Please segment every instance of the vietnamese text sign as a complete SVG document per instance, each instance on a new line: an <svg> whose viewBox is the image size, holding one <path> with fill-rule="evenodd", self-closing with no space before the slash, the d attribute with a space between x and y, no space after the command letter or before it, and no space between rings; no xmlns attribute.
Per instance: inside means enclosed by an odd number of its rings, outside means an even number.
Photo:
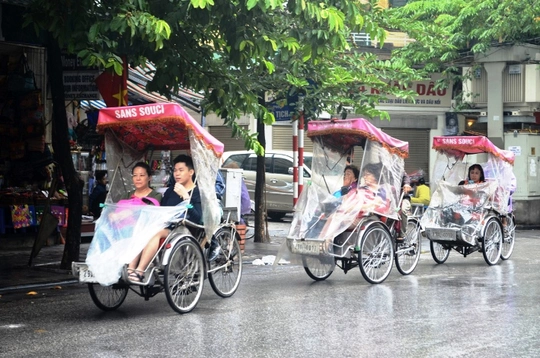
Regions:
<svg viewBox="0 0 540 358"><path fill-rule="evenodd" d="M432 80L415 82L410 86L402 89L414 90L417 94L413 101L406 99L388 95L386 100L380 101L380 105L423 107L439 107L450 108L451 104L452 94L451 87L443 89L436 89L435 86L436 80L441 76L433 75ZM359 91L367 92L370 94L379 94L378 90L365 86L361 86ZM395 86L401 87L396 82Z"/></svg>

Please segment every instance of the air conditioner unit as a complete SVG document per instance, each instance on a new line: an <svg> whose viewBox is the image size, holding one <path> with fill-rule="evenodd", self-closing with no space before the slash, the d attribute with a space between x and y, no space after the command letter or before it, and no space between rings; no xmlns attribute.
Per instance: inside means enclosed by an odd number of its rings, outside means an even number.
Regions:
<svg viewBox="0 0 540 358"><path fill-rule="evenodd" d="M481 112L480 111L480 116L487 116L487 112L483 112L485 111Z"/></svg>
<svg viewBox="0 0 540 358"><path fill-rule="evenodd" d="M519 110L517 111L512 111L511 114L513 116L519 116L521 113Z"/></svg>

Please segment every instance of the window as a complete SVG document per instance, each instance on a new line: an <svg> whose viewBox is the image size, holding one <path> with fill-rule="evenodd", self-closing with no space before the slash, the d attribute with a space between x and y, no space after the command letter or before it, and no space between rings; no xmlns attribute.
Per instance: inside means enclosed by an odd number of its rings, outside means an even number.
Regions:
<svg viewBox="0 0 540 358"><path fill-rule="evenodd" d="M223 167L227 167L229 164L233 163L237 164L239 168L243 168L243 163L248 155L249 154L234 154L236 155L232 155L223 163Z"/></svg>
<svg viewBox="0 0 540 358"><path fill-rule="evenodd" d="M256 171L257 167L257 156L253 155L255 156L251 156L244 162L244 166L241 168L245 170Z"/></svg>
<svg viewBox="0 0 540 358"><path fill-rule="evenodd" d="M304 157L304 165L311 169L312 165L312 157Z"/></svg>
<svg viewBox="0 0 540 358"><path fill-rule="evenodd" d="M274 157L274 165L273 172L276 174L290 174L288 169L293 167L293 165L292 160L281 157Z"/></svg>
<svg viewBox="0 0 540 358"><path fill-rule="evenodd" d="M265 158L265 171L268 173L272 172L272 155L267 155Z"/></svg>

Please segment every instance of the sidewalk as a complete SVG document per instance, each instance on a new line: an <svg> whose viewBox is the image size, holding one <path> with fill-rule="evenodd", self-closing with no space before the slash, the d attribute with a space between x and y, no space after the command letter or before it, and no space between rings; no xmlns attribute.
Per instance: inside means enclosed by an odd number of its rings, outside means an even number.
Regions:
<svg viewBox="0 0 540 358"><path fill-rule="evenodd" d="M42 288L61 286L78 283L78 279L71 275L70 270L61 270L59 267L64 249L64 245L44 246L33 261L33 267L28 266L31 251L31 247L21 247L7 248L0 250L0 296L5 293L30 291ZM255 243L252 239L246 241L245 247L245 251L243 255L244 264L250 265L256 259L268 255L276 255L284 239L285 238L271 237L271 243ZM80 260L84 261L90 243L86 242L81 244L80 253Z"/></svg>

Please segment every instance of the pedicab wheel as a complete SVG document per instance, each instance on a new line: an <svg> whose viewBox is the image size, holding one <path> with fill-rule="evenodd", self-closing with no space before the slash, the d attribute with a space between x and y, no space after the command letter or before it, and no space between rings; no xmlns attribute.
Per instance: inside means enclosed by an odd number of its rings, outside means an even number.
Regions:
<svg viewBox="0 0 540 358"><path fill-rule="evenodd" d="M205 265L204 256L201 248L194 238L186 237L177 242L172 250L170 258L164 269L164 278L165 292L168 302L172 309L179 313L187 313L194 309L200 299L203 289L205 269Z"/></svg>
<svg viewBox="0 0 540 358"><path fill-rule="evenodd" d="M316 281L322 281L326 279L333 273L335 266L335 259L332 257L327 257L322 259L322 261L320 256L303 255L302 260L305 271L310 278Z"/></svg>
<svg viewBox="0 0 540 358"><path fill-rule="evenodd" d="M442 264L448 259L450 252L450 248L446 246L434 241L430 241L430 248L431 254L434 260L437 264Z"/></svg>
<svg viewBox="0 0 540 358"><path fill-rule="evenodd" d="M255 230L252 221L251 223L246 225L246 230L245 239L248 240L253 238L255 234Z"/></svg>
<svg viewBox="0 0 540 358"><path fill-rule="evenodd" d="M513 214L506 217L506 230L504 234L502 246L501 251L501 259L505 260L509 259L513 252L515 241L515 223Z"/></svg>
<svg viewBox="0 0 540 358"><path fill-rule="evenodd" d="M242 274L242 259L240 247L238 240L239 238L232 235L232 229L228 227L223 227L218 230L214 236L218 241L221 248L221 251L218 257L212 264L220 268L215 271L208 272L208 278L211 286L215 293L222 297L229 297L233 295L239 286Z"/></svg>
<svg viewBox="0 0 540 358"><path fill-rule="evenodd" d="M391 236L389 232L379 224L377 224L367 229L360 241L360 249L358 256L359 267L363 277L370 283L375 284L383 282L389 275L391 271L394 259L393 244Z"/></svg>
<svg viewBox="0 0 540 358"><path fill-rule="evenodd" d="M255 234L255 230L254 225L255 221L253 215L250 214L248 215L243 216L245 222L246 228L246 230L245 239L248 240L253 238Z"/></svg>
<svg viewBox="0 0 540 358"><path fill-rule="evenodd" d="M494 265L498 263L501 256L501 251L503 240L503 233L501 225L497 218L492 218L488 220L485 228L484 235L482 242L483 248L482 252L485 260L488 265Z"/></svg>
<svg viewBox="0 0 540 358"><path fill-rule="evenodd" d="M104 311L112 311L118 309L124 301L126 297L128 292L128 288L127 286L115 284L110 286L102 286L97 283L89 283L88 286L90 295L93 301L96 306Z"/></svg>
<svg viewBox="0 0 540 358"><path fill-rule="evenodd" d="M408 275L414 271L419 261L421 250L421 241L420 226L418 220L408 220L407 226L406 237L404 243L399 245L395 255L396 265L399 272L404 275Z"/></svg>

